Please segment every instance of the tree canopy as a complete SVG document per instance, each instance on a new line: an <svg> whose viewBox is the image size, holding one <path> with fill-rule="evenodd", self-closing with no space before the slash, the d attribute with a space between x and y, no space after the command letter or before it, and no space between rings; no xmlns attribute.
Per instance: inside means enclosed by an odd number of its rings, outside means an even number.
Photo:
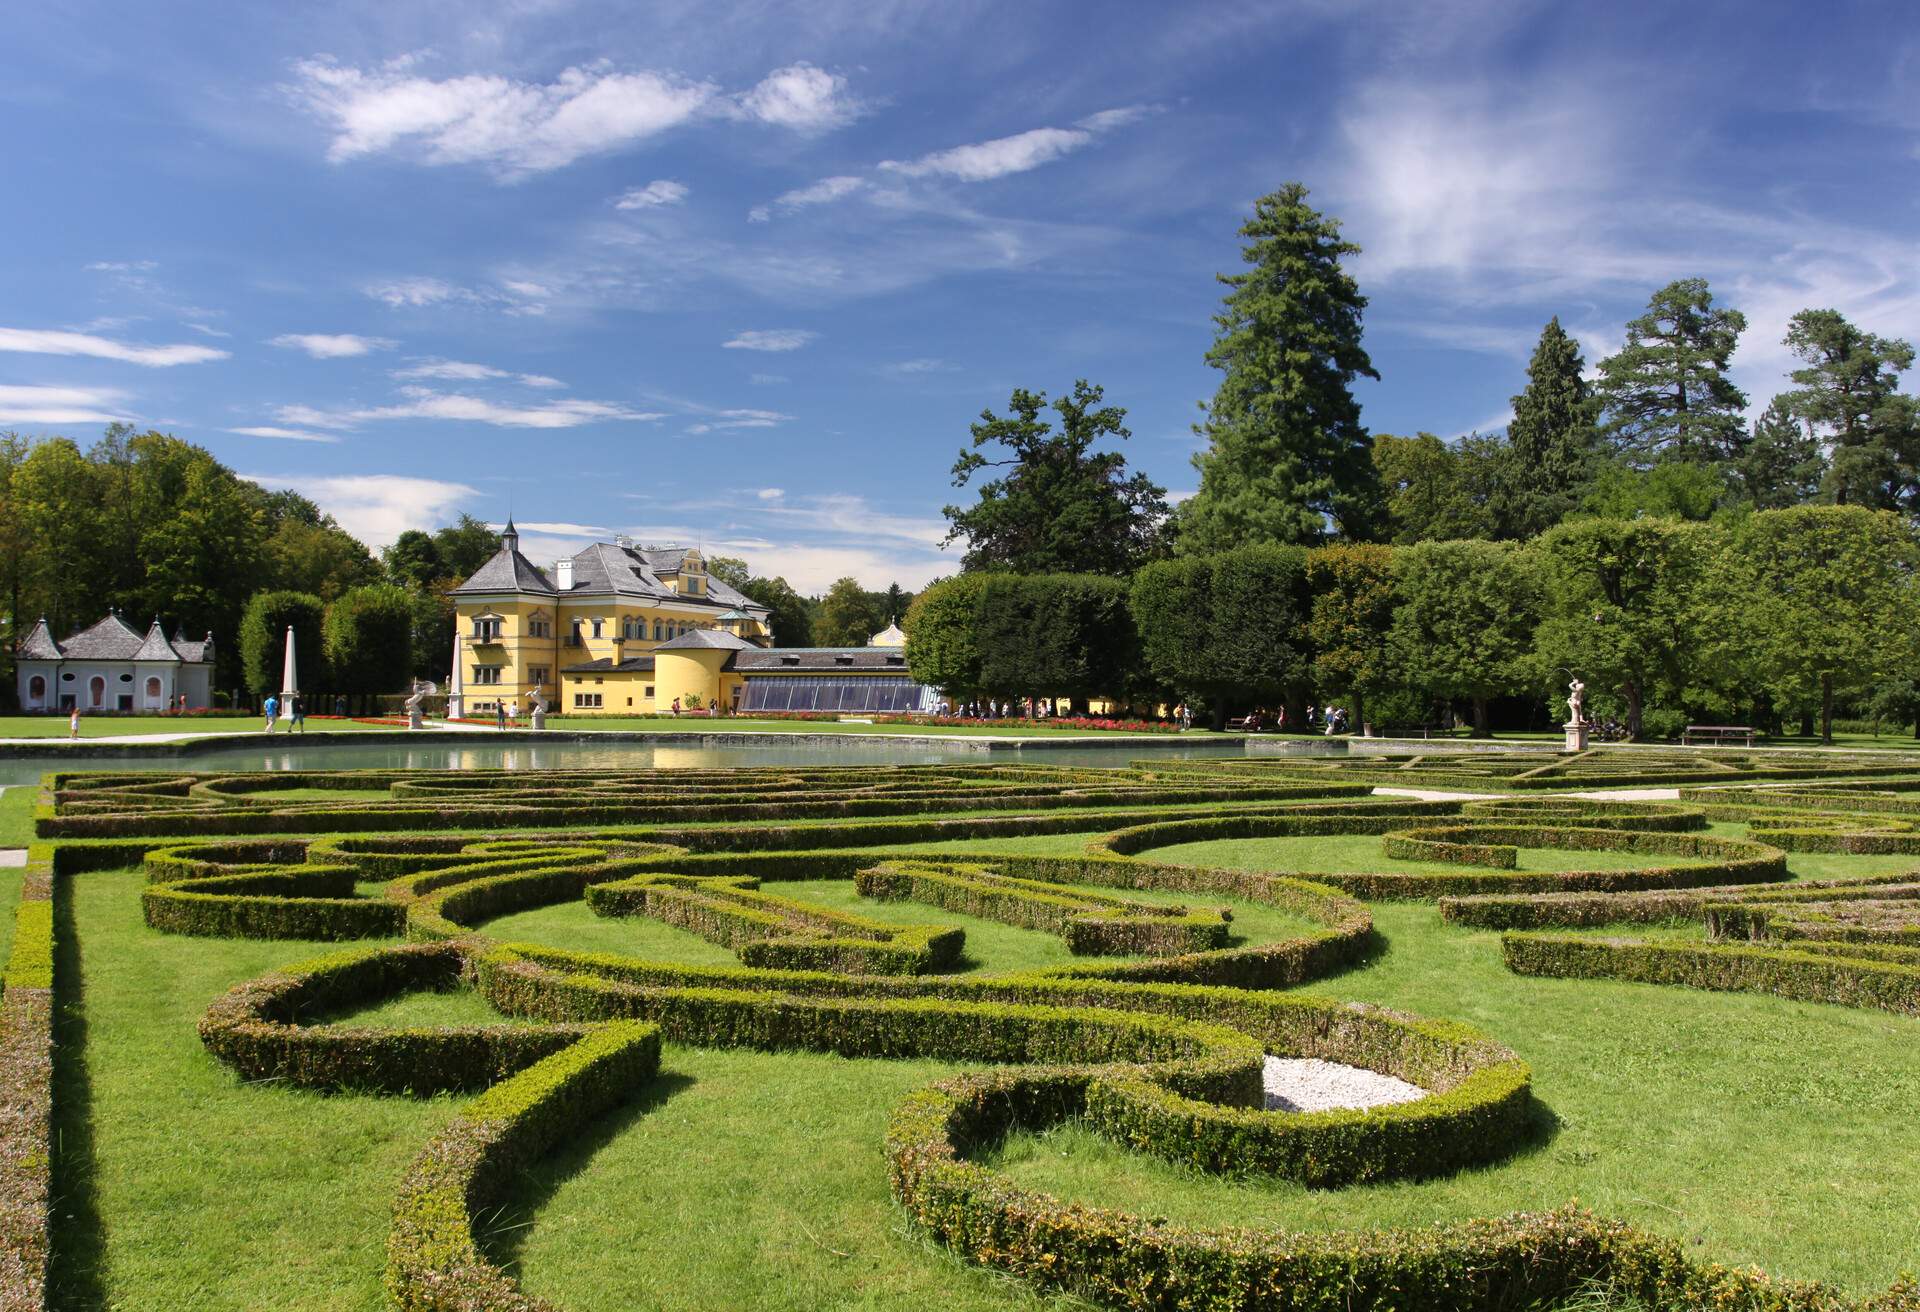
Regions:
<svg viewBox="0 0 1920 1312"><path fill-rule="evenodd" d="M1834 310L1804 310L1792 318L1784 343L1804 365L1790 375L1799 388L1778 398L1788 412L1829 447L1831 453L1822 488L1825 499L1837 504L1910 512L1920 508L1920 402L1897 391L1900 374L1914 363L1912 344L1863 332Z"/></svg>
<svg viewBox="0 0 1920 1312"><path fill-rule="evenodd" d="M1143 474L1127 475L1125 457L1116 451L1093 449L1103 441L1129 438L1123 408L1105 405L1103 388L1078 379L1069 394L1055 398L1049 407L1059 415L1058 429L1041 414L1049 406L1046 393L1014 389L1004 417L986 409L971 428L972 446L962 451L952 470L954 486L963 488L982 470L1005 470L978 487L978 500L970 507L948 505L943 512L951 527L945 542L966 541L966 569L1001 569L1024 573L1083 572L1123 575L1163 552L1167 506L1164 490ZM999 459L981 453L987 447L997 448Z"/></svg>
<svg viewBox="0 0 1920 1312"><path fill-rule="evenodd" d="M1637 465L1670 458L1710 464L1738 457L1744 444L1746 396L1725 374L1747 319L1736 309L1715 305L1705 278L1679 279L1653 294L1646 312L1627 323L1623 348L1601 362L1597 393L1606 413L1604 430L1624 458Z"/></svg>
<svg viewBox="0 0 1920 1312"><path fill-rule="evenodd" d="M1254 215L1240 228L1246 271L1219 276L1227 291L1207 362L1223 374L1203 421L1195 430L1209 445L1193 458L1201 479L1198 492L1181 505L1177 521L1179 550L1196 555L1257 543L1317 543L1334 534L1365 540L1376 533L1382 517L1382 492L1352 386L1357 377L1379 378L1361 342L1365 299L1341 262L1360 249L1340 236L1340 223L1307 205L1308 189L1295 181L1256 202Z"/></svg>
<svg viewBox="0 0 1920 1312"><path fill-rule="evenodd" d="M1512 399L1514 416L1507 428L1508 472L1503 537L1528 538L1555 524L1575 507L1597 457L1598 434L1595 425L1598 407L1583 376L1584 363L1577 345L1554 317L1545 325L1529 365L1527 387Z"/></svg>

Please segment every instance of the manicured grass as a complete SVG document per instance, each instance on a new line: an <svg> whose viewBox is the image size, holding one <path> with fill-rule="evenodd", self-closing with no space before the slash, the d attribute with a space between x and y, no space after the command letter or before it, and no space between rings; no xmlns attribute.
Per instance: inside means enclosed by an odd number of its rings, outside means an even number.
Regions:
<svg viewBox="0 0 1920 1312"><path fill-rule="evenodd" d="M1177 1222L1311 1228L1413 1224L1579 1202L1683 1240L1702 1258L1759 1264L1775 1275L1832 1280L1862 1291L1885 1286L1920 1253L1920 1155L1889 1148L1909 1139L1911 1108L1920 1096L1919 1021L1866 1011L1654 986L1520 978L1503 969L1496 934L1443 927L1431 906L1381 904L1373 909L1389 950L1364 970L1315 986L1315 990L1469 1022L1508 1042L1533 1065L1536 1093L1559 1123L1551 1138L1503 1164L1431 1182L1316 1192L1284 1184L1230 1185L1120 1150L1074 1127L1011 1139L997 1158L1021 1182L1073 1200L1168 1216Z"/></svg>
<svg viewBox="0 0 1920 1312"><path fill-rule="evenodd" d="M1516 978L1501 966L1496 935L1445 927L1430 905L1375 905L1387 951L1366 968L1316 985L1314 991L1472 1023L1514 1046L1529 1060L1556 1131L1508 1162L1442 1181L1323 1192L1207 1179L1127 1153L1074 1128L1012 1139L1000 1156L1017 1177L1068 1196L1198 1223L1323 1227L1424 1222L1560 1204L1570 1198L1691 1242L1702 1257L1759 1263L1772 1272L1878 1288L1920 1251L1920 1155L1904 1152L1920 1080L1912 1055L1920 1023L1886 1014L1650 986ZM202 1051L193 1029L207 1002L234 983L337 946L167 937L141 924L138 871L79 875L62 883L63 978L57 1308L370 1309L384 1307L380 1284L392 1192L409 1160L461 1100L311 1095L269 1084L243 1085ZM907 1229L888 1197L880 1145L888 1113L906 1093L952 1066L667 1047L661 1079L526 1175L505 1212L488 1218L490 1242L533 1292L580 1312L646 1307L858 1308L905 1312L1074 1307L957 1262ZM596 918L579 902L490 921L488 935L665 960L735 965L733 953L655 921ZM768 884L768 889L880 918L965 924L975 969L1012 969L1070 959L1057 938L913 904L859 900L848 881ZM357 1024L469 1024L498 1020L472 993L418 994L349 1013ZM1378 838L1292 840L1285 868L1377 867ZM1917 865L1911 858L1794 857L1795 873L1847 874ZM1235 902L1235 929L1257 939L1299 929L1279 912ZM973 850L1079 851L1085 834L969 843Z"/></svg>
<svg viewBox="0 0 1920 1312"><path fill-rule="evenodd" d="M183 734L252 733L264 735L264 718L251 716L181 717L125 715L82 715L81 738ZM51 716L0 716L0 738L67 738L70 725L65 715ZM354 732L375 731L380 727L347 720L322 720L308 717L305 732ZM285 732L283 721L276 729L275 737L299 737Z"/></svg>
<svg viewBox="0 0 1920 1312"><path fill-rule="evenodd" d="M7 786L0 794L0 848L19 848L28 846L33 840L32 812L39 790L39 785Z"/></svg>
<svg viewBox="0 0 1920 1312"><path fill-rule="evenodd" d="M246 1086L204 1053L193 1028L208 1002L234 983L335 946L171 937L148 930L140 920L138 872L108 872L63 880L62 934L79 947L60 961L62 1000L55 1129L62 1147L56 1190L55 1308L334 1310L381 1308L385 1241L395 1183L424 1140L452 1114L459 1100L317 1095L267 1084Z"/></svg>
<svg viewBox="0 0 1920 1312"><path fill-rule="evenodd" d="M1041 1299L1017 1283L960 1263L910 1232L889 1199L880 1147L889 1111L912 1089L961 1068L934 1063L851 1060L825 1055L692 1050L668 1044L656 1088L526 1175L519 1203L499 1219L498 1247L529 1291L573 1312L701 1312L721 1308L776 1312L859 1309L911 1312L1008 1312L1085 1307L1077 1300Z"/></svg>
<svg viewBox="0 0 1920 1312"><path fill-rule="evenodd" d="M910 901L886 902L860 897L850 880L772 882L764 891L891 924L935 924L959 926L966 931L964 971L1001 973L1078 963L1096 963L1114 959L1072 955L1059 935L1015 927ZM490 937L586 951L615 952L646 959L701 965L740 965L734 953L685 931L644 917L595 917L581 901L521 912L488 922L483 928ZM1157 904L1224 905L1233 909L1233 946L1299 936L1314 930L1308 923L1269 906L1228 898L1118 889L1107 891Z"/></svg>

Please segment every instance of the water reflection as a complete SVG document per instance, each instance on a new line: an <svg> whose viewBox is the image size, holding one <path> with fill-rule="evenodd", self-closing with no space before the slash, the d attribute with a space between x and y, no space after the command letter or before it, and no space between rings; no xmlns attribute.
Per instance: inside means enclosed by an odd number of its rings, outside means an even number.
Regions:
<svg viewBox="0 0 1920 1312"><path fill-rule="evenodd" d="M183 756L130 756L67 760L46 757L0 761L0 786L31 783L52 770L260 772L336 769L550 770L555 769L705 769L750 766L805 766L1014 762L1119 767L1136 758L1238 757L1243 754L1240 741L1055 748L987 753L964 746L850 736L830 742L732 745L706 740L685 745L635 742L472 745L440 743L411 746L399 741L335 740L297 745L241 746Z"/></svg>

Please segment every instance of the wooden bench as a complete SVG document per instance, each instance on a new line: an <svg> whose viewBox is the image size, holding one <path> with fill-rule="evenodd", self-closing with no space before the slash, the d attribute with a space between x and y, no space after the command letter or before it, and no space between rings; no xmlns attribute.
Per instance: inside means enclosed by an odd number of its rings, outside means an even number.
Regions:
<svg viewBox="0 0 1920 1312"><path fill-rule="evenodd" d="M1754 745L1756 729L1746 726L1689 725L1683 731L1681 741L1683 745L1695 745L1697 740L1712 744L1724 744L1739 740L1745 746L1750 747Z"/></svg>

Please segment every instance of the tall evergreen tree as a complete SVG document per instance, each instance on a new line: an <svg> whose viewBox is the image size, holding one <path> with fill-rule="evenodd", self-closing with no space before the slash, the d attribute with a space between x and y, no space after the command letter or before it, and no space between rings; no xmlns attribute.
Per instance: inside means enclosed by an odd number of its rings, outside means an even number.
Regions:
<svg viewBox="0 0 1920 1312"><path fill-rule="evenodd" d="M1576 506L1582 488L1591 476L1597 445L1597 405L1582 374L1585 365L1576 342L1563 330L1556 316L1545 325L1528 368L1528 385L1513 401L1514 417L1506 432L1510 467L1503 528L1514 537L1528 538L1554 525Z"/></svg>
<svg viewBox="0 0 1920 1312"><path fill-rule="evenodd" d="M1781 509L1812 501L1819 493L1826 469L1826 460L1819 443L1806 423L1796 417L1788 395L1776 396L1754 423L1748 446L1734 468L1735 482L1755 510Z"/></svg>
<svg viewBox="0 0 1920 1312"><path fill-rule="evenodd" d="M1604 431L1624 458L1642 465L1668 458L1711 464L1738 457L1745 443L1745 394L1726 377L1728 363L1747 320L1737 309L1715 306L1705 278L1679 279L1655 293L1645 314L1628 322L1622 350L1600 362L1601 376L1596 391L1605 411Z"/></svg>
<svg viewBox="0 0 1920 1312"><path fill-rule="evenodd" d="M1205 358L1224 375L1197 431L1210 445L1193 458L1201 477L1198 493L1179 508L1177 545L1183 553L1200 554L1265 543L1313 544L1335 534L1360 540L1375 536L1383 520L1383 493L1351 385L1357 377L1379 378L1361 344L1365 299L1341 263L1360 248L1341 239L1339 222L1309 207L1307 189L1296 181L1257 201L1253 217L1240 229L1247 271L1219 276L1228 288L1214 344Z"/></svg>
<svg viewBox="0 0 1920 1312"><path fill-rule="evenodd" d="M1051 402L1061 421L1058 432L1041 414L1048 405L1046 394L1014 389L1005 418L986 409L971 428L972 448L963 450L952 469L955 487L965 487L975 472L1000 467L1008 472L981 485L974 506L943 508L951 528L946 541L967 540L966 569L998 569L1024 573L1079 572L1125 575L1162 552L1167 507L1164 491L1142 472L1127 476L1124 455L1092 449L1102 439L1128 439L1124 408L1103 405L1104 389L1079 379L1070 393ZM993 443L1007 453L1003 459L989 460L979 449Z"/></svg>
<svg viewBox="0 0 1920 1312"><path fill-rule="evenodd" d="M1784 344L1806 365L1790 375L1799 388L1782 398L1791 412L1832 449L1822 492L1832 503L1909 511L1920 505L1920 402L1897 391L1900 373L1914 363L1912 344L1863 332L1834 310L1807 310L1793 316Z"/></svg>

